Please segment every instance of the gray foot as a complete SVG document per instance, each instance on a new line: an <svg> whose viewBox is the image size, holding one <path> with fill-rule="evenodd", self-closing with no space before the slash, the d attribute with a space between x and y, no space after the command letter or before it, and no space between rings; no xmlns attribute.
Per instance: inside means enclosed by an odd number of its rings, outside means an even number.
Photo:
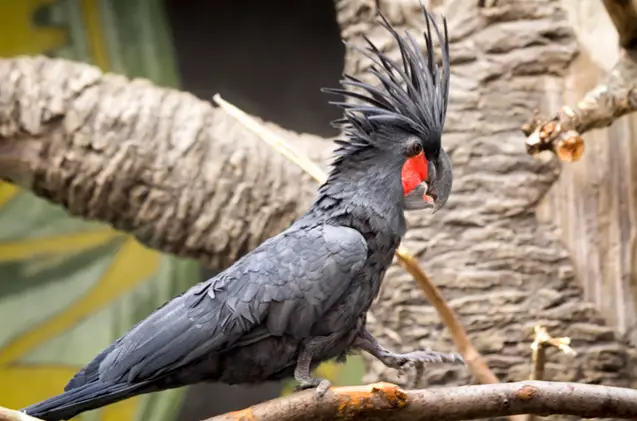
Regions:
<svg viewBox="0 0 637 421"><path fill-rule="evenodd" d="M331 385L330 381L326 379L309 377L309 378L300 379L296 378L297 384L296 388L295 386L295 391L299 391L308 389L312 388L316 388L315 392L317 397L319 398L323 397Z"/></svg>
<svg viewBox="0 0 637 421"><path fill-rule="evenodd" d="M410 367L417 366L423 366L431 364L443 364L464 365L466 364L462 356L456 353L444 353L432 351L424 351L420 350L402 354L387 352L381 353L377 358L386 366L400 370L404 370Z"/></svg>

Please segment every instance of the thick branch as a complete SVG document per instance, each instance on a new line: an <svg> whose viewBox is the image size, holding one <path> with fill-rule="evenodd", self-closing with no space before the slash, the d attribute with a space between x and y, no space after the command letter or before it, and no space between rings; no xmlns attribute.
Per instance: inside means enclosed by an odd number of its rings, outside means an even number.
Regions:
<svg viewBox="0 0 637 421"><path fill-rule="evenodd" d="M536 115L522 127L523 132L527 135L526 144L528 152L533 155L545 150L553 151L564 161L569 162L578 160L583 153L584 145L580 135L588 131L609 126L617 119L627 114L637 110L637 51L629 50L623 50L620 59L613 69L603 82L585 95L583 99L573 106L564 106L555 116L548 118Z"/></svg>
<svg viewBox="0 0 637 421"><path fill-rule="evenodd" d="M620 45L626 49L631 49L637 47L637 0L602 0L608 14L616 28L618 32Z"/></svg>
<svg viewBox="0 0 637 421"><path fill-rule="evenodd" d="M584 418L637 418L637 390L626 388L562 382L524 381L513 383L454 387L405 391L390 383L379 383L362 386L332 388L320 399L316 397L314 390L305 391L261 403L243 410L227 413L211 418L205 421L301 421L310 419L314 421L333 420L383 421L389 419L393 421L449 421L499 417L523 414L533 414L544 416L555 414L578 416ZM19 412L0 407L0 421L37 421L37 419Z"/></svg>
<svg viewBox="0 0 637 421"><path fill-rule="evenodd" d="M159 250L198 259L205 265L218 268L226 266L267 238L281 231L307 207L314 194L315 185L302 171L270 148L223 111L189 94L155 86L144 80L128 80L121 76L101 73L96 67L64 60L41 58L0 59L0 77L3 81L0 93L0 178L16 182L40 196L65 207L73 215L106 222L119 229L133 234L144 243Z"/></svg>
<svg viewBox="0 0 637 421"><path fill-rule="evenodd" d="M529 413L544 416L554 414L572 415L588 418L600 417L609 418L637 418L637 391L633 389L572 383L526 381L512 383L404 391L389 383L381 383L365 386L333 388L319 401L312 390L265 402L241 411L232 412L212 418L206 421L298 421L310 419L317 421L326 420L353 420L378 421L390 419L394 421L447 421L497 417Z"/></svg>

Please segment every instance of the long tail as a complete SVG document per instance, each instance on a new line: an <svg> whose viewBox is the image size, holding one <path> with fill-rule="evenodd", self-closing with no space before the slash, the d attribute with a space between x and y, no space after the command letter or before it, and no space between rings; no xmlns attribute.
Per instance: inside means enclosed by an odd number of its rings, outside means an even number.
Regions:
<svg viewBox="0 0 637 421"><path fill-rule="evenodd" d="M47 421L57 421L68 420L80 413L105 406L125 399L137 395L154 391L147 383L135 384L127 384L123 383L107 384L101 382L98 380L67 391L63 393L21 410L29 415Z"/></svg>

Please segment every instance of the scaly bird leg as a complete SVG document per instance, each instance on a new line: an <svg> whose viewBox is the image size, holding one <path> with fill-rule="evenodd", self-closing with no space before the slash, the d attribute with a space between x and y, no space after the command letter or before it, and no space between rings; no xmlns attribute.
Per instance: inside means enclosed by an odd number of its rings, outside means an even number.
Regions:
<svg viewBox="0 0 637 421"><path fill-rule="evenodd" d="M394 353L381 346L373 336L365 330L362 330L356 338L352 346L369 353L388 367L400 370L404 370L409 366L414 366L418 369L422 369L427 364L439 364L446 363L458 365L465 365L464 359L458 353L445 353L430 351L419 350L403 354Z"/></svg>
<svg viewBox="0 0 637 421"><path fill-rule="evenodd" d="M294 374L297 384L295 391L316 387L316 395L320 398L325 394L331 385L331 383L326 379L312 377L311 373L314 348L322 342L321 338L314 338L305 342L302 346L297 359L297 363Z"/></svg>

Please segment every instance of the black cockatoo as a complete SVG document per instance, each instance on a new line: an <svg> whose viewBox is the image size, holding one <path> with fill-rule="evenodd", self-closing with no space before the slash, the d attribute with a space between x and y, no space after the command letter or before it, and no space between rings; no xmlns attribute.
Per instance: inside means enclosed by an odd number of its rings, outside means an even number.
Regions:
<svg viewBox="0 0 637 421"><path fill-rule="evenodd" d="M323 361L343 358L347 353L358 350L366 351L388 366L399 369L411 364L442 363L463 363L461 356L424 350L399 355L382 347L365 328L366 313L380 289L381 282L406 229L404 211L429 208L436 211L446 203L452 184L452 170L448 155L440 144L447 107L450 71L446 21L442 33L431 16L423 9L427 24L424 55L411 35L400 36L383 17L382 24L400 46L401 62L392 61L367 40L368 48L360 51L374 62L368 71L380 81L377 87L347 75L341 82L343 89L329 89L325 91L355 99L357 103L336 103L344 109L344 117L336 123L345 129L327 180L320 188L312 207L285 231L267 240L217 276L196 285L155 311L108 347L70 380L62 394L23 409L27 414L50 421L67 420L77 414L141 394L203 382L221 382L229 384L251 384L294 376L300 389L315 387L320 397L330 385L327 380L312 377L311 370ZM442 49L442 71L438 66L433 52L432 27Z"/></svg>

